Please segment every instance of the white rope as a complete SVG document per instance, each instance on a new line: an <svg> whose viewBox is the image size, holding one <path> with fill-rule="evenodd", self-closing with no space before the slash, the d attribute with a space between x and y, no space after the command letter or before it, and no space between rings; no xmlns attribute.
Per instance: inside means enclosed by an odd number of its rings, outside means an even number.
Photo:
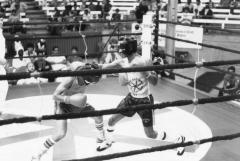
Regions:
<svg viewBox="0 0 240 161"><path fill-rule="evenodd" d="M195 71L194 78L194 100L195 100L199 99L197 97L197 78L200 67L198 66L197 66ZM200 58L199 45L197 42L197 64L201 63ZM193 114L196 112L197 108L198 105L196 104L194 104L194 107L192 113Z"/></svg>
<svg viewBox="0 0 240 161"><path fill-rule="evenodd" d="M86 41L86 36L82 34L81 30L82 22L83 21L79 21L80 26L79 27L79 34L82 36L85 48L84 55L84 59L86 64L87 62L87 54L88 56L87 50L88 52L88 47Z"/></svg>
<svg viewBox="0 0 240 161"><path fill-rule="evenodd" d="M39 91L39 92L41 99L41 106L39 107L41 107L39 111L39 115L37 116L42 116L43 112L42 109L43 111L44 106L43 102L44 102L43 96L43 92L40 84L41 82L39 77L37 78L36 78L38 82L37 84ZM40 121L39 123L41 123Z"/></svg>

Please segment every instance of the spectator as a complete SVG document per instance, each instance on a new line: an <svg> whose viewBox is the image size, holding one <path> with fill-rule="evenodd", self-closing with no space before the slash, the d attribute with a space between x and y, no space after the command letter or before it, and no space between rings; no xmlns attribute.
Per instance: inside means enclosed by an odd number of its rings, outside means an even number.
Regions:
<svg viewBox="0 0 240 161"><path fill-rule="evenodd" d="M61 16L61 14L57 7L56 6L54 10L53 21L57 21L57 18Z"/></svg>
<svg viewBox="0 0 240 161"><path fill-rule="evenodd" d="M52 70L51 64L47 61L46 61L44 57L39 57L38 59L34 61L34 66L36 71L37 70L39 72L43 72Z"/></svg>
<svg viewBox="0 0 240 161"><path fill-rule="evenodd" d="M119 9L118 8L114 11L116 12L112 14L112 16L111 20L116 21L121 20L121 14L119 13Z"/></svg>
<svg viewBox="0 0 240 161"><path fill-rule="evenodd" d="M232 0L230 4L230 13L233 14L234 14L234 9L238 7L238 2L236 0Z"/></svg>
<svg viewBox="0 0 240 161"><path fill-rule="evenodd" d="M189 12L192 13L193 13L193 9L194 7L192 3L192 0L187 0L187 4L183 7L185 8L189 8Z"/></svg>
<svg viewBox="0 0 240 161"><path fill-rule="evenodd" d="M135 11L136 18L139 20L136 22L141 23L142 23L143 15L146 14L147 10L148 12L148 7L146 2L144 1L142 1L142 3L141 1L139 5L136 9L136 13Z"/></svg>
<svg viewBox="0 0 240 161"><path fill-rule="evenodd" d="M184 7L186 8L183 8L183 12L182 16L179 21L183 24L191 24L193 19L193 16L190 12L188 7Z"/></svg>
<svg viewBox="0 0 240 161"><path fill-rule="evenodd" d="M14 58L12 61L12 64L13 72L26 72L26 70L28 63L31 63L31 59L27 58L23 58L23 50L19 50L17 54L18 55L16 56L20 58Z"/></svg>
<svg viewBox="0 0 240 161"><path fill-rule="evenodd" d="M199 14L201 17L201 18L205 19L209 19L213 18L213 12L210 7L208 3L206 3L206 6L202 9L203 10L199 12Z"/></svg>
<svg viewBox="0 0 240 161"><path fill-rule="evenodd" d="M103 18L106 19L106 18L109 14L110 11L112 7L112 5L111 5L109 0L105 0L107 1L103 4Z"/></svg>
<svg viewBox="0 0 240 161"><path fill-rule="evenodd" d="M57 23L57 25L51 24L48 26L48 30L51 36L52 35L60 35L62 32L63 31L63 27L58 25ZM62 17L58 17L57 20L57 22L63 22Z"/></svg>
<svg viewBox="0 0 240 161"><path fill-rule="evenodd" d="M25 85L36 84L40 82L42 83L46 83L47 81L47 79L41 78L35 79L37 78L32 77L31 78L23 79L21 79L17 81L17 85ZM36 72L35 67L33 63L28 63L26 68L25 71L25 72L34 73Z"/></svg>
<svg viewBox="0 0 240 161"><path fill-rule="evenodd" d="M26 32L22 25L21 26L22 22L20 22L20 14L18 14L16 10L12 10L12 12L8 19L8 22L14 23L19 25L15 25L11 26L10 31L11 34L15 34L17 32L25 33Z"/></svg>
<svg viewBox="0 0 240 161"><path fill-rule="evenodd" d="M194 5L194 11L195 17L199 17L199 13L203 8L202 3L201 5L201 0L197 0L196 3L196 5Z"/></svg>
<svg viewBox="0 0 240 161"><path fill-rule="evenodd" d="M79 53L79 52L78 48L75 46L74 45L71 49L71 56L67 56L67 63L71 63L76 60L82 61L82 59ZM78 55L79 54L79 57Z"/></svg>
<svg viewBox="0 0 240 161"><path fill-rule="evenodd" d="M24 49L21 41L17 40L15 41L14 42L14 50L16 55L19 55L20 50L22 53L23 54ZM17 36L16 35L16 37L17 37ZM22 56L23 56L24 55L22 55Z"/></svg>
<svg viewBox="0 0 240 161"><path fill-rule="evenodd" d="M121 57L118 53L117 51L118 49L118 41L115 39L111 39L109 42L108 46L107 47L107 51L110 53L106 53L105 62L106 63L110 63L115 60L120 59L121 59ZM117 52L114 52L115 51Z"/></svg>
<svg viewBox="0 0 240 161"><path fill-rule="evenodd" d="M20 2L20 0L14 0L16 1L12 3L10 9L13 10L17 10L15 11L19 14L21 12L27 12L25 11L29 8L28 7L25 2Z"/></svg>
<svg viewBox="0 0 240 161"><path fill-rule="evenodd" d="M69 23L70 24L74 22L75 22L74 15L73 11L70 11L67 16L64 17L65 21ZM74 30L74 25L67 25L66 28L67 30L72 31Z"/></svg>
<svg viewBox="0 0 240 161"><path fill-rule="evenodd" d="M66 68L66 58L63 56L58 56L60 55L59 50L60 49L56 46L55 45L52 49L52 51L49 57L46 58L46 62L47 61L51 64L52 68L54 71L61 70L65 70Z"/></svg>
<svg viewBox="0 0 240 161"><path fill-rule="evenodd" d="M27 45L27 49L28 50L24 51L24 55L22 56L37 56L37 55L34 49L34 44L32 43L28 43ZM30 58L32 63L33 62L35 61L35 58Z"/></svg>
<svg viewBox="0 0 240 161"><path fill-rule="evenodd" d="M94 5L92 1L91 1L89 5L86 7L90 9L90 11L95 11L96 10L96 6Z"/></svg>
<svg viewBox="0 0 240 161"><path fill-rule="evenodd" d="M37 54L40 55L46 55L46 40L44 39L40 39L39 43L38 41L37 44Z"/></svg>
<svg viewBox="0 0 240 161"><path fill-rule="evenodd" d="M90 11L87 7L84 11L82 18L84 21L89 21L91 17L90 12Z"/></svg>
<svg viewBox="0 0 240 161"><path fill-rule="evenodd" d="M102 11L102 6L101 6L99 1L98 0L96 7L95 6L96 11Z"/></svg>
<svg viewBox="0 0 240 161"><path fill-rule="evenodd" d="M220 2L220 6L228 8L230 7L230 4L232 0L221 0Z"/></svg>
<svg viewBox="0 0 240 161"><path fill-rule="evenodd" d="M222 96L226 94L227 95L231 95L235 94L235 93L237 90L239 86L239 81L237 77L233 75L229 74L226 74L224 77L224 81L223 85L222 90L219 91L219 96ZM228 72L235 73L235 68L234 66L230 66L228 69Z"/></svg>

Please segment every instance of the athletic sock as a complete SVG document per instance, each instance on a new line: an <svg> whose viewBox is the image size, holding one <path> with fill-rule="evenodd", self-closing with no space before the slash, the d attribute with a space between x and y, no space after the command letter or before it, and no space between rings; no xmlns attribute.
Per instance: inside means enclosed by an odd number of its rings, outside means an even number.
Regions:
<svg viewBox="0 0 240 161"><path fill-rule="evenodd" d="M96 124L98 123L95 124L97 131L97 142L101 142L105 140L104 124L103 122L102 122L100 123Z"/></svg>
<svg viewBox="0 0 240 161"><path fill-rule="evenodd" d="M56 142L51 138L48 138L43 144L40 150L39 155L41 156L47 152Z"/></svg>

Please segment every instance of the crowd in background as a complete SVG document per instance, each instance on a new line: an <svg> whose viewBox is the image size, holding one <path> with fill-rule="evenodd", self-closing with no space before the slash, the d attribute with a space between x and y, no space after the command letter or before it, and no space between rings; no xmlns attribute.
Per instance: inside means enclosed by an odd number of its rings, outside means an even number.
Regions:
<svg viewBox="0 0 240 161"><path fill-rule="evenodd" d="M11 49L7 50L12 53L11 55L15 57L9 64L8 62L7 71L10 72L28 72L35 73L33 72L56 71L67 70L68 63L76 59L82 60L82 57L72 56L61 56L65 54L76 54L80 53L78 47L72 46L71 50L67 53L62 53L59 46L53 46L51 52L47 52L46 47L46 40L41 39L37 42L24 44L18 40L15 41ZM109 19L110 13L112 6L109 0L104 0L103 2L91 1L87 3L83 0L80 6L75 0L73 3L68 3L71 1L64 0L65 8L62 12L58 8L60 5L58 0L54 0L45 6L54 7L54 14L49 19L50 22L65 22L67 23L83 21L88 21L95 18L91 15L91 11L100 11L99 18L104 19ZM212 18L213 14L211 9L216 5L210 0L208 3L202 4L201 0L197 0L193 4L191 0L187 0L187 3L182 3L181 0L178 0L178 12L183 14L178 20L183 23L191 23L191 18ZM9 22L19 22L20 13L26 11L27 7L25 3L18 0L13 0L11 4L0 4L0 14L4 16L5 10L4 5L8 5L11 10L11 14L9 17ZM146 0L140 0L138 5L133 12L130 12L129 19L138 19L141 24L143 16L147 11L156 9L156 1ZM108 63L117 59L121 59L121 55L117 52L118 39L112 38L109 42L104 50L109 51L102 55L101 63ZM57 35L64 31L85 31L92 27L85 23L76 25L71 24L64 26L56 25L49 25L48 28L50 34ZM41 78L39 79L31 78L22 80L9 82L13 84L30 84L38 82L50 82L57 81L53 78L51 79ZM160 52L153 51L155 64L167 64L166 60ZM118 7L111 15L110 19L116 21L120 20L124 17ZM166 12L168 7L166 3L161 3L160 10ZM234 0L229 2L229 7L234 6L234 7L238 6L238 1ZM162 71L158 71L161 76L166 76L166 72ZM221 5L226 6L226 1L221 0ZM23 28L19 28L20 32L24 32ZM23 57L31 56L28 58L23 58ZM37 58L33 56L42 56ZM16 27L14 31L17 31Z"/></svg>

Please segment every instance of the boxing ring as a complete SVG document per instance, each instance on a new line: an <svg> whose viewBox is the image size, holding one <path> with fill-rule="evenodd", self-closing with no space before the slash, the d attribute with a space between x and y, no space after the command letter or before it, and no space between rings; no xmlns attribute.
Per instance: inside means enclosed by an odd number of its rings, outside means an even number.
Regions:
<svg viewBox="0 0 240 161"><path fill-rule="evenodd" d="M49 157L53 157L53 160L67 160L75 158L82 158L132 150L163 145L167 143L151 139L147 139L144 135L139 118L136 116L129 119L125 119L117 125L116 138L116 143L109 149L100 153L95 151L95 134L93 122L89 119L83 119L71 120L69 126L69 131L65 139L56 145L56 147L47 154L42 160L49 160ZM183 108L172 107L156 111L155 116L155 125L156 129L164 128L168 131L180 130L190 140L200 139L229 132L220 130L226 128L234 132L239 126L236 122L240 120L237 117L239 111L227 103L218 103L214 104L202 105L206 107L199 108L194 116L190 113L193 107L189 106ZM17 156L23 160L31 159L31 153L34 149L33 147L53 132L54 128L54 121L46 121L48 122L35 123L6 125L1 127L1 142L7 142L1 145L0 149L0 153L9 154L14 150L16 155L5 155L0 158L9 161ZM37 90L25 89L18 89L16 88L10 89L8 98L13 98L6 101L6 111L17 116L37 116L41 115L52 114L53 110L53 102L50 95L43 95L39 96L39 93L34 92L22 97L14 95L21 90L21 92L30 91L37 91L38 86L32 86ZM186 148L186 152L183 157L175 156L175 150L168 150L168 151L137 155L133 157L124 158L124 160L146 160L146 158L153 160L159 160L159 158L164 158L164 160L211 160L213 155L220 159L227 156L221 151L230 152L237 151L237 149L227 149L228 146L233 147L239 146L239 141L233 142L226 142L227 144L223 146L217 147L210 143L199 146L194 146ZM122 97L122 87L118 86L116 78L110 78L90 87L88 91L88 96L89 102L99 110L109 107L115 107ZM155 101L170 101L176 99L184 99L193 95L191 90L177 85L165 80L161 80L157 88L153 88L152 92L156 99ZM111 85L115 90L106 89L106 84ZM28 149L29 155L22 153L22 149ZM11 128L18 129L17 133L11 132ZM47 88L43 88L43 93L48 93ZM100 94L104 90L109 91L104 94ZM110 117L105 115L104 119L105 121ZM49 88L56 85L48 84ZM9 135L3 135L7 133ZM29 144L34 146L29 146Z"/></svg>
<svg viewBox="0 0 240 161"><path fill-rule="evenodd" d="M214 97L210 97L197 92L196 87L196 78L200 69L204 67L207 68L211 67L215 69L224 73L230 73L220 69L216 69L215 66L239 64L240 60L236 60L203 62L200 58L198 49L198 59L194 62L185 62L182 64L170 64L129 68L109 69L103 69L75 71L42 72L34 73L20 73L0 75L0 80L15 80L27 78L37 78L42 77L47 78L58 77L96 75L118 73L148 71L155 71L169 69L195 68L194 85L193 89L183 87L163 79L159 81L158 86L150 88L155 99L155 104L151 105L137 106L130 109L124 109L118 110L114 109L121 99L127 92L118 83L116 78L103 79L95 85L89 86L87 91L88 97L88 102L94 106L97 111L85 112L78 114L71 114L53 115L53 108L54 104L51 95L57 84L39 84L25 88L23 87L19 89L14 87L9 90L8 98L3 109L4 113L0 122L0 155L0 160L9 161L16 160L27 161L31 159L31 154L35 151L37 146L53 133L55 129L56 120L63 119L69 119L69 127L67 137L57 144L41 159L41 161L60 160L130 160L128 161L136 160L143 161L147 160L180 161L197 161L201 160L208 161L216 160L221 161L230 159L237 160L240 158L238 149L240 144L239 140L212 143L218 141L235 139L240 137L239 129L240 125L239 109L227 103L222 102L229 101L240 98L237 94L232 96ZM130 110L137 111L150 108L155 110L155 118L154 120L156 129L163 129L171 133L180 132L184 134L187 140L183 143L174 144L158 140L148 139L144 136L141 124L137 116L125 119L117 125L116 140L112 147L102 152L96 152L95 147L96 142L95 137L94 125L92 121L86 117L100 116L104 115L105 124L110 114L115 114L123 111ZM152 40L152 20L148 20L148 24L144 24L147 30L142 32L146 39L142 43L143 52L143 57L149 60ZM155 33L155 37L161 36L170 39L221 50L239 54L240 51L225 48L221 47L177 38ZM87 37L102 36L119 36L142 35L129 33L98 35L84 35L80 32L75 37L82 38L86 48L83 55L87 63L87 51L88 47L86 41ZM183 156L176 155L176 147L186 147L186 151ZM29 39L25 37L21 37L12 39ZM40 37L35 36L30 39L39 39ZM176 57L167 54L165 55L176 59ZM157 25L159 21L155 21Z"/></svg>

